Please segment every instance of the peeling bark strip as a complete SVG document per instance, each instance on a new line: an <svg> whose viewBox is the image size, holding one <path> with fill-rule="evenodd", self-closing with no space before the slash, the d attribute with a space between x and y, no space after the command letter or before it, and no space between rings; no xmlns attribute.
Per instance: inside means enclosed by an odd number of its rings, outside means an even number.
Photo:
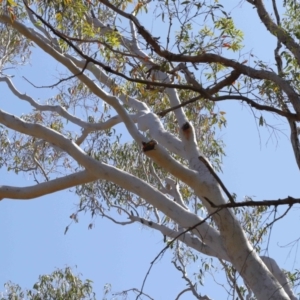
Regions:
<svg viewBox="0 0 300 300"><path fill-rule="evenodd" d="M209 163L203 156L199 156L199 160L204 163L207 168L209 171L214 177L220 185L227 196L229 200L233 205L235 202L232 196L227 189L221 180L212 167ZM209 201L210 203L212 202L210 201Z"/></svg>

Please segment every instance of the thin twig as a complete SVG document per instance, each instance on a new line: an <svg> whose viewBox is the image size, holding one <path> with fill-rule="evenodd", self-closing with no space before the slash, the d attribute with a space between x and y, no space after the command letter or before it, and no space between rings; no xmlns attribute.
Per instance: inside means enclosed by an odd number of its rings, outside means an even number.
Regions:
<svg viewBox="0 0 300 300"><path fill-rule="evenodd" d="M209 163L203 156L199 156L199 160L205 164L205 165L209 171L217 181L220 185L227 196L229 200L233 205L235 202L232 196L229 192L225 186L222 181L213 169L211 165Z"/></svg>

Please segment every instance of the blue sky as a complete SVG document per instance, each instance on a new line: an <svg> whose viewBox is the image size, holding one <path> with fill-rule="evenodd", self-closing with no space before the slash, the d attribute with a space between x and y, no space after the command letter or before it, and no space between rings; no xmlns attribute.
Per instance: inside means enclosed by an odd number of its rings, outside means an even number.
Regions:
<svg viewBox="0 0 300 300"><path fill-rule="evenodd" d="M3 284L9 280L27 288L31 288L40 274L50 273L56 268L62 268L66 266L77 267L77 271L83 274L83 278L93 279L98 299L102 299L102 288L105 283L111 283L115 292L135 287L140 288L151 261L164 246L163 237L158 233L136 224L122 227L100 218L95 219L95 227L89 231L90 216L79 215L80 223L72 225L65 236L64 229L71 221L69 217L74 210L77 199L72 192L65 191L29 201L4 200L0 202L0 235L2 244L0 259L0 290L4 290ZM266 129L258 126L249 108L236 102L220 103L220 109L225 111L229 126L219 134L224 140L226 145L223 171L220 175L230 192L236 192L240 201L245 195L252 196L254 200L275 199L288 196L299 197L299 173L288 138L289 131L283 119L274 119L270 114L263 114L284 133L275 138ZM272 63L275 40L265 31L254 10L245 3L234 8L233 15L237 24L245 33L246 52L251 50L263 60ZM290 270L299 267L297 248L281 247L298 238L296 230L291 230L299 221L299 211L294 207L286 219L276 224L271 236L268 254L279 262L280 266ZM155 299L173 299L186 285L170 262L171 256L168 251L155 265L148 279L145 290ZM28 78L37 85L50 84L55 81L53 74L58 65L41 52L36 49L32 57L32 65L26 68ZM19 102L2 83L0 87L1 101L1 109L19 115L30 110L29 104ZM24 75L22 69L16 72L15 84L20 91L43 100L55 94L53 90L35 89L18 76ZM30 184L30 180L24 175L17 176L2 169L0 173L0 185L10 185L25 186ZM214 299L224 299L225 290L220 286L212 284L208 278L201 293L206 293ZM160 25L149 19L142 19L155 32ZM191 299L190 293L180 299Z"/></svg>

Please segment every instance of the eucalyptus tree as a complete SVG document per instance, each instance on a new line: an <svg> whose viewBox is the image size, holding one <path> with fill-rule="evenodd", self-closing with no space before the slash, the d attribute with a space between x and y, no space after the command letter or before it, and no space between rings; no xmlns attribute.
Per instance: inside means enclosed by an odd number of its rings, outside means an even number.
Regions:
<svg viewBox="0 0 300 300"><path fill-rule="evenodd" d="M0 138L0 165L2 169L30 176L35 183L29 186L0 186L0 199L30 199L71 188L78 197L78 210L71 216L75 221L81 211L90 212L92 216L101 216L123 225L139 222L163 235L168 251L174 252L174 264L188 284L188 289L197 299L210 299L197 291L197 283L190 280L184 268L199 257L212 259L222 265L234 299L296 299L290 284L291 276L280 268L274 259L260 255L260 244L269 227L258 227L265 211L284 204L290 207L300 200L289 197L279 201L242 202L229 192L216 172L220 170L224 146L216 133L226 125L226 112L218 110L216 102L231 100L251 106L257 112L271 113L286 120L290 128L290 139L296 162L300 169L300 154L297 124L300 119L299 82L300 47L297 39L299 35L297 16L300 8L297 1L285 1L279 10L276 1L267 9L262 0L248 0L242 4L244 13L254 8L265 28L278 41L274 53L275 68L257 58L254 63L243 58L243 32L236 27L224 1L129 1L110 0L18 1L8 0L1 3L1 83L6 85L18 100L28 102L32 107L32 112L21 116L0 110L1 133ZM50 84L37 87L55 89L57 94L41 103L29 95L22 93L14 83L11 68L20 68L29 60L33 47L44 52L61 65L60 79ZM151 33L151 28L146 26L154 19L161 24L160 36ZM261 126L265 121L262 115L258 120Z"/></svg>
<svg viewBox="0 0 300 300"><path fill-rule="evenodd" d="M14 299L15 300L23 299L38 300L42 299L69 300L76 300L80 299L89 300L95 300L96 296L92 289L92 284L91 280L87 280L83 281L80 276L76 276L68 266L64 269L58 269L54 271L48 275L43 275L39 276L39 280L34 284L32 289L25 290L21 288L18 284L14 284L10 282L6 283L5 286L6 290L5 294L1 295L0 298L2 300Z"/></svg>

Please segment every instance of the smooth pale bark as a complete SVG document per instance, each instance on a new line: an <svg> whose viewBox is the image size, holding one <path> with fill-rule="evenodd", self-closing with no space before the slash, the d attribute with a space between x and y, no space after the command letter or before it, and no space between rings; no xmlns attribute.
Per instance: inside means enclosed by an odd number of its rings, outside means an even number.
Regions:
<svg viewBox="0 0 300 300"><path fill-rule="evenodd" d="M72 174L68 175L64 177L55 179L45 182L40 183L32 186L22 187L0 186L0 200L5 198L21 200L29 200L59 191L67 189L75 186L94 181L98 178L92 174L91 174L86 171L82 171Z"/></svg>
<svg viewBox="0 0 300 300"><path fill-rule="evenodd" d="M128 173L108 165L95 160L83 152L76 144L55 131L37 124L27 123L18 118L8 114L0 110L0 122L9 128L44 140L52 144L66 152L76 160L82 166L98 179L110 181L143 198L183 227L188 228L202 222L202 219L186 210L157 190L145 182L134 176ZM197 232L202 239L203 242L215 248L219 253L224 251L220 237L217 231L206 223L204 222L197 228Z"/></svg>

